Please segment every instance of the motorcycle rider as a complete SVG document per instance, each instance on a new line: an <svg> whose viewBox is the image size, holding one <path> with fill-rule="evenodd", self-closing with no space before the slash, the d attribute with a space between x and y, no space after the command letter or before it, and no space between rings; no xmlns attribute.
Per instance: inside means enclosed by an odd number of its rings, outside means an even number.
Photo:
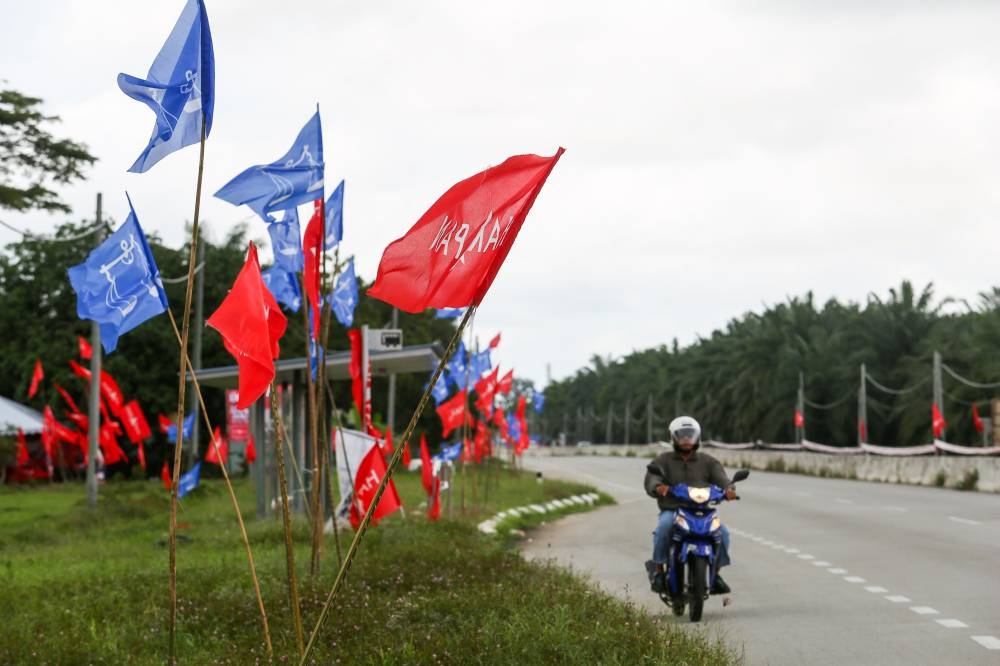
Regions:
<svg viewBox="0 0 1000 666"><path fill-rule="evenodd" d="M653 558L645 564L650 575L652 592L662 593L667 589L665 575L670 549L670 537L677 509L684 502L669 494L671 484L683 483L693 486L702 486L713 484L724 489L726 500L736 499L735 489L718 460L703 452L699 452L701 429L700 425L693 417L680 416L671 421L668 427L673 449L660 454L648 467L643 484L647 493L656 499L660 512L658 522L653 534ZM721 525L722 548L717 559L720 568L730 564L729 555L730 536L726 525ZM711 594L724 594L732 591L718 574L711 590Z"/></svg>

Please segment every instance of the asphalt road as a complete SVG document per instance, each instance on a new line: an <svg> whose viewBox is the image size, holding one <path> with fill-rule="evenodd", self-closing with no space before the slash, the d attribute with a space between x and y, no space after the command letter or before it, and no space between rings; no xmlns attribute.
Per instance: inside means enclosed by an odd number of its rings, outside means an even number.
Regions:
<svg viewBox="0 0 1000 666"><path fill-rule="evenodd" d="M738 486L742 501L723 504L719 512L733 534L732 566L724 571L733 603L724 609L720 597L710 597L701 624L713 636L720 636L745 654L747 664L936 664L1000 664L1000 495L821 478L754 471ZM649 588L643 564L651 555L651 534L657 514L654 500L646 496L641 486L647 459L619 457L525 457L525 467L554 476L586 482L616 497L617 505L567 517L536 530L522 548L527 557L555 560L589 575L601 587L672 621L690 625L686 617L676 619Z"/></svg>

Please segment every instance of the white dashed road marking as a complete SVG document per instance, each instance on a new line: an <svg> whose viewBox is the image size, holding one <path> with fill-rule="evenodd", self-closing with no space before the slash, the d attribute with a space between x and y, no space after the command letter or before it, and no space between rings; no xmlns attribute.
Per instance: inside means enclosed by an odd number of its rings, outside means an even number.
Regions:
<svg viewBox="0 0 1000 666"><path fill-rule="evenodd" d="M865 582L865 579L857 576L848 576L843 579L847 582L852 583L861 583Z"/></svg>
<svg viewBox="0 0 1000 666"><path fill-rule="evenodd" d="M825 567L830 566L831 563L827 561L818 560L813 562L813 565L819 567Z"/></svg>
<svg viewBox="0 0 1000 666"><path fill-rule="evenodd" d="M1000 650L1000 639L993 636L972 636L971 639L990 650Z"/></svg>
<svg viewBox="0 0 1000 666"><path fill-rule="evenodd" d="M799 554L798 557L799 559L808 560L813 560L814 558L815 557L809 554Z"/></svg>
<svg viewBox="0 0 1000 666"><path fill-rule="evenodd" d="M878 586L868 586L864 588L869 592L876 593L884 593L888 591L886 588Z"/></svg>
<svg viewBox="0 0 1000 666"><path fill-rule="evenodd" d="M899 595L892 595L884 597L888 600L894 603L907 603L911 601L911 599L905 596Z"/></svg>
<svg viewBox="0 0 1000 666"><path fill-rule="evenodd" d="M916 606L909 609L917 614L924 615L936 615L940 612L928 606Z"/></svg>
<svg viewBox="0 0 1000 666"><path fill-rule="evenodd" d="M955 619L939 619L935 621L941 625L948 628L966 628L969 626L962 621Z"/></svg>
<svg viewBox="0 0 1000 666"><path fill-rule="evenodd" d="M829 568L828 571L829 573L837 575L842 575L847 573L847 570L842 568Z"/></svg>
<svg viewBox="0 0 1000 666"><path fill-rule="evenodd" d="M980 523L979 521L952 516L948 516L949 520L959 523L963 524L972 525L979 525Z"/></svg>

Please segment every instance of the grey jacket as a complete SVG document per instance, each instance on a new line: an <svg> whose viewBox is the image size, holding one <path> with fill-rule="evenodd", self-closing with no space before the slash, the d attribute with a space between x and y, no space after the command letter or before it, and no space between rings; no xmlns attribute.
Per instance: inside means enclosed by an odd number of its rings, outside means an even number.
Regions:
<svg viewBox="0 0 1000 666"><path fill-rule="evenodd" d="M713 457L700 451L694 451L686 461L676 451L670 450L659 455L648 465L643 485L648 495L657 499L659 510L674 510L683 503L672 495L660 496L656 491L656 487L661 484L672 485L680 483L697 486L713 484L725 489L733 485L727 476L721 463Z"/></svg>

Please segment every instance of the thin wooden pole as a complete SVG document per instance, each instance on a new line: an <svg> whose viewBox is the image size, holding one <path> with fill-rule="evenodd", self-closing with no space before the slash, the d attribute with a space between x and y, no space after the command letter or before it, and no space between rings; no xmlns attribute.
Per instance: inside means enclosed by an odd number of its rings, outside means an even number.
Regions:
<svg viewBox="0 0 1000 666"><path fill-rule="evenodd" d="M292 612L297 647L300 658L304 656L301 616L294 556L294 548L292 539L291 518L289 508L282 441L285 437L285 430L277 398L276 383L272 380L270 390L272 417L275 423L276 451L276 458L280 493L282 502L282 514L285 540L286 556L287 579L289 591L289 600Z"/></svg>
<svg viewBox="0 0 1000 666"><path fill-rule="evenodd" d="M225 461L222 461L221 467L224 478L238 522L241 534L247 555L250 572L261 616L267 652L270 656L273 652L268 623L252 552L241 511L225 465ZM192 371L192 383L201 411L207 432L212 432L210 421L200 388L199 382ZM181 340L181 336L172 313L169 309L167 310L178 344ZM212 444L220 461L222 460L216 440L212 436Z"/></svg>
<svg viewBox="0 0 1000 666"><path fill-rule="evenodd" d="M305 650L300 659L300 666L304 664L319 632L326 620L333 600L343 583L380 500L396 468L400 463L404 449L428 401L431 391L441 374L475 308L473 305L467 311L434 372L407 426L402 438L403 446L396 448L387 468L386 472L356 532L348 552L335 580L334 584L325 602Z"/></svg>
<svg viewBox="0 0 1000 666"><path fill-rule="evenodd" d="M199 231L200 201L203 178L206 131L206 120L203 112L202 116L195 203L190 246L188 271L181 331L177 423L171 490L169 533L169 637L168 664L176 664L176 630L177 612L176 559L176 540L177 506L183 435L183 425L188 354L187 353L190 325L190 315Z"/></svg>

